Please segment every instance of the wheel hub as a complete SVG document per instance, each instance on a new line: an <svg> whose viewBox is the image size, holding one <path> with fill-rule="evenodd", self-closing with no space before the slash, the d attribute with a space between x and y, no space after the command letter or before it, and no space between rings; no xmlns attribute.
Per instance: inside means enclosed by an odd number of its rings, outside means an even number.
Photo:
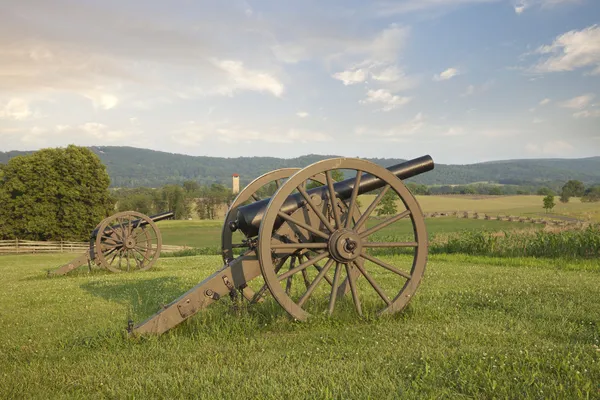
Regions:
<svg viewBox="0 0 600 400"><path fill-rule="evenodd" d="M347 263L358 258L362 250L362 241L359 235L354 231L343 229L341 229L334 232L330 237L328 244L328 248L330 253L337 262Z"/></svg>
<svg viewBox="0 0 600 400"><path fill-rule="evenodd" d="M132 237L127 237L124 243L126 248L128 249L132 249L136 246L136 242L134 238Z"/></svg>

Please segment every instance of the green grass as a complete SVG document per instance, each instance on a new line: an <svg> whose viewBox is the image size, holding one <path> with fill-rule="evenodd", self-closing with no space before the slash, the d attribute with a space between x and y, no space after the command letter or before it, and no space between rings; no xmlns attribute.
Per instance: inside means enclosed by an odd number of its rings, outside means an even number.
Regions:
<svg viewBox="0 0 600 400"><path fill-rule="evenodd" d="M212 221L162 221L157 224L161 232L164 244L177 245L200 248L221 246L221 239L222 221L217 219ZM463 219L452 217L442 217L440 218L427 218L426 223L429 234L446 233L465 231L492 230L494 231L503 230L523 229L523 224L516 222L485 220ZM407 219L380 230L381 234L407 234L413 231ZM375 225L381 221L373 219L367 223L368 228ZM239 242L242 237L238 232L234 237ZM542 225L527 225L536 229L540 229Z"/></svg>
<svg viewBox="0 0 600 400"><path fill-rule="evenodd" d="M425 277L413 301L403 313L389 318L356 318L351 310L331 319L318 317L307 323L293 323L273 301L242 310L240 317L230 310L228 298L162 336L134 341L121 335L130 315L138 322L156 312L160 304L170 302L221 266L218 256L161 259L152 270L130 274L84 273L48 279L44 271L70 260L73 255L57 255L0 256L0 274L4 278L0 292L0 398L237 398L281 399L286 398L559 398L600 398L600 273L597 260L579 262L545 259L497 259L442 255L430 257ZM407 263L408 257L385 258L390 263ZM365 304L376 297L373 292L363 291Z"/></svg>

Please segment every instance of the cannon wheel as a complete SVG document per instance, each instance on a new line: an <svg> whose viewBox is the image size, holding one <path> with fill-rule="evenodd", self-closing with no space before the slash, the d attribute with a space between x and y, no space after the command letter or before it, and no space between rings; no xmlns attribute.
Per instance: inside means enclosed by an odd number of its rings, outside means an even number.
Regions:
<svg viewBox="0 0 600 400"><path fill-rule="evenodd" d="M256 194L260 189L274 182L277 189L281 186L281 181L287 179L295 173L301 170L301 168L284 168L275 170L262 175L255 179L245 187L235 198L229 208L225 217L222 231L221 250L224 263L229 263L234 257L233 248L249 248L249 244L239 243L233 243L233 233L229 227L230 223L236 220L236 214L238 207L249 201L255 202L263 200ZM266 284L255 293L250 287L243 288L242 295L252 303L261 302L267 289ZM325 185L326 179L323 174L322 176L313 177L312 180Z"/></svg>
<svg viewBox="0 0 600 400"><path fill-rule="evenodd" d="M258 201L263 200L256 194L260 189L273 182L278 189L281 183L280 180L288 178L301 169L299 168L284 168L269 172L255 179L245 187L235 198L229 208L225 217L222 231L221 246L223 261L226 263L234 259L233 248L244 248L249 247L244 244L240 243L233 244L233 233L229 227L230 223L236 220L236 214L238 207L249 201Z"/></svg>
<svg viewBox="0 0 600 400"><path fill-rule="evenodd" d="M296 173L283 184L271 199L259 231L258 257L263 278L276 301L295 319L305 321L317 307L319 312L327 311L331 315L335 307L341 275L345 273L357 314L363 315L356 277L352 274L351 267L355 266L366 279L368 285L363 281L363 287L368 286L377 293L380 299L376 304L384 304L377 307L379 314L399 312L409 303L418 287L424 272L427 259L427 236L425 223L422 212L416 200L400 179L384 168L365 160L345 158L336 158L315 163ZM304 182L317 174L326 173L329 203L334 196L331 172L337 169L357 171L354 187L358 187L363 173L367 173L382 180L385 186L356 221L356 215L347 216L350 211L341 211L338 207L333 208L335 222L330 223L302 188ZM306 205L321 221L312 227L320 232L319 236L313 235L310 243L301 243L287 239L287 243L282 243L273 229L285 199L297 189L306 200ZM392 216L386 216L382 222L363 231L368 218L379 204L386 192L392 189L407 209ZM289 276L301 273L315 262L322 260L327 263L304 291L288 294L284 289L284 282ZM290 252L311 250L317 255L290 270L278 274L273 266L272 253L286 251ZM382 229L398 221L410 219L414 240L399 242L378 241L376 237L369 237ZM371 248L412 248L412 268L391 265L368 252ZM329 305L310 297L320 285L319 291L329 294ZM347 210L355 210L357 191L353 191ZM323 286L323 279L332 280L326 274L335 270L331 287ZM384 292L394 291L394 296L390 297ZM396 286L390 289L390 282L395 282ZM386 274L391 278L379 279Z"/></svg>
<svg viewBox="0 0 600 400"><path fill-rule="evenodd" d="M155 223L146 215L133 211L125 211L113 215L107 218L100 224L98 232L94 242L97 264L113 272L125 272L147 270L152 267L159 257L162 245L162 238L159 230ZM143 226L133 225L135 220L147 223Z"/></svg>

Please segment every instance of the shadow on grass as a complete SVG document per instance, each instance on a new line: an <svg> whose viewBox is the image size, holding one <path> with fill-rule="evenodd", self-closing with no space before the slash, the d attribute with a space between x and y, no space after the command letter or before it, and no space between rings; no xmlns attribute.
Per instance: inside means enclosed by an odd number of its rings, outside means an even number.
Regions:
<svg viewBox="0 0 600 400"><path fill-rule="evenodd" d="M141 279L131 279L115 281L111 280L94 281L83 283L80 287L95 296L111 301L126 305L131 319L138 320L141 318L145 318L158 311L161 305L169 303L182 294L188 289L182 283L181 279L173 277L159 277L161 278Z"/></svg>

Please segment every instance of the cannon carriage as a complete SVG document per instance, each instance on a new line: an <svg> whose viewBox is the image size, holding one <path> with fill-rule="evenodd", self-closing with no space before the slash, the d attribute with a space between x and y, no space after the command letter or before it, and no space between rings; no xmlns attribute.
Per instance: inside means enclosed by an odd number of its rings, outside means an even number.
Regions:
<svg viewBox="0 0 600 400"><path fill-rule="evenodd" d="M138 325L129 322L128 330L132 335L164 333L225 296L237 298L239 293L251 303L260 302L269 294L294 319L303 321L318 313L333 315L343 296L350 296L357 315L363 315L363 311L389 315L403 310L415 294L423 276L427 260L428 240L423 214L416 200L402 181L433 169L435 164L429 155L386 168L365 160L350 158L335 158L317 162L302 169L289 168L272 171L257 178L242 190L229 207L222 230L222 254L224 266ZM401 210L373 223L370 218L388 192L395 194L402 206ZM408 224L410 240L392 241L380 233L399 221ZM410 257L394 259L393 263L381 259L372 252L387 249L407 249ZM369 289L377 294L378 302L361 302L360 291ZM261 198L258 192L269 184L277 189L271 197ZM350 178L337 182L333 180L333 171L339 171ZM366 206L359 206L358 196L372 194Z"/></svg>
<svg viewBox="0 0 600 400"><path fill-rule="evenodd" d="M87 264L90 272L93 265L115 273L125 272L142 271L150 269L159 257L162 246L162 236L155 222L174 217L173 212L164 212L150 217L135 211L123 211L110 216L101 221L91 233L89 241L90 245L86 252L70 262L52 271L48 271L48 276L64 275Z"/></svg>

